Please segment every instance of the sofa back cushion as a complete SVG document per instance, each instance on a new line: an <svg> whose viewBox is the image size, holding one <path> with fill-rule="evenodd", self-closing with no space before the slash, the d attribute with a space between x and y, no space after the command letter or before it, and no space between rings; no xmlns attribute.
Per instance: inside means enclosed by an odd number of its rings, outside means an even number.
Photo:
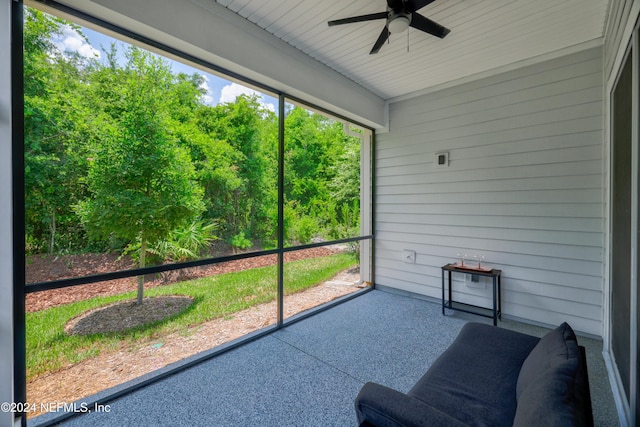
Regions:
<svg viewBox="0 0 640 427"><path fill-rule="evenodd" d="M575 334L569 325L565 322L557 328L551 331L544 336L534 348L524 362L522 366L518 377L516 389L516 399L519 400L521 395L525 389L543 374L546 370L554 368L559 368L571 359L579 360L579 351Z"/></svg>
<svg viewBox="0 0 640 427"><path fill-rule="evenodd" d="M583 384L579 384L580 351L575 334L568 323L564 323L543 337L525 360L520 371L516 387L517 408L514 426L542 425L547 426L566 426L577 425L580 421L580 388Z"/></svg>

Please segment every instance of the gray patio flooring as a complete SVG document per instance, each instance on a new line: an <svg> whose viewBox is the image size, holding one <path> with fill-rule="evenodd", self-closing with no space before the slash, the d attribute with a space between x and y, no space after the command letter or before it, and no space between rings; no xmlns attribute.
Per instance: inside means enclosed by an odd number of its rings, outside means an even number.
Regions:
<svg viewBox="0 0 640 427"><path fill-rule="evenodd" d="M109 412L93 412L72 418L61 424L65 426L236 426L254 425L267 426L356 426L353 400L365 382L374 381L402 391L407 391L454 339L465 322L486 319L456 313L442 317L440 304L394 293L375 290L149 385L108 403ZM617 416L601 354L602 342L580 337L579 342L587 347L595 426L618 425ZM511 321L503 321L498 325L540 336L547 330Z"/></svg>

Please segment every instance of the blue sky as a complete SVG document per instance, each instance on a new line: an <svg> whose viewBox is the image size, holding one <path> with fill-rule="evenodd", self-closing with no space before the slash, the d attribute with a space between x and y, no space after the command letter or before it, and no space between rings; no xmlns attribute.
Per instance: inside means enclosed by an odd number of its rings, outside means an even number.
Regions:
<svg viewBox="0 0 640 427"><path fill-rule="evenodd" d="M233 102L238 95L245 94L261 94L261 102L265 108L277 113L278 100L237 83L229 81L179 62L164 57L175 73L182 72L188 74L198 73L206 77L203 87L207 92L203 100L210 105L227 102ZM101 48L109 49L111 44L115 42L119 52L124 52L129 44L90 29L82 27L82 32L87 38L89 43L79 37L69 28L63 30L63 36L55 42L61 51L75 51L84 56L91 57L97 56L101 60L105 60L105 55Z"/></svg>

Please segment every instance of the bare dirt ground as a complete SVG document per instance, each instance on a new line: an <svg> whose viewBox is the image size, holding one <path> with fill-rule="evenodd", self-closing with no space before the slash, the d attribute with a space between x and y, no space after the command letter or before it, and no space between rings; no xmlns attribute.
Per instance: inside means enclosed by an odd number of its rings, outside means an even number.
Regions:
<svg viewBox="0 0 640 427"><path fill-rule="evenodd" d="M103 353L96 357L32 379L27 383L27 402L73 402L108 388L130 380L206 350L210 349L276 323L276 302L271 302L238 312L231 317L215 319L192 328L187 332L176 333L137 344L135 348L124 346L116 351ZM83 255L79 257L60 257L54 260L44 258L32 259L27 267L28 283L86 274L93 274L113 268L132 268L114 256L100 255L97 260ZM287 318L362 288L358 268L341 273L328 281L305 291L284 297L284 317ZM135 279L122 279L112 281L36 293L27 295L27 311L34 311L57 305L101 295L112 295L134 290L136 286ZM274 256L264 256L193 269L154 280L144 287L160 286L174 281L259 267L274 264L278 259ZM323 256L336 252L341 249L324 247L286 254L286 261ZM38 414L30 412L30 418Z"/></svg>

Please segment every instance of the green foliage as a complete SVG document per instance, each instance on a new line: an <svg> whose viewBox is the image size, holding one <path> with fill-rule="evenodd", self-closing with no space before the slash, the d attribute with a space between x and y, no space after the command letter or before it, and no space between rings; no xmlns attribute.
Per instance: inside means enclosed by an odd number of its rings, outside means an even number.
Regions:
<svg viewBox="0 0 640 427"><path fill-rule="evenodd" d="M351 205L344 203L341 205L332 204L327 211L330 212L330 224L328 230L329 236L334 239L343 239L360 235L360 212L358 203L355 200ZM360 254L360 241L348 243L349 252L353 254L356 260L359 260Z"/></svg>
<svg viewBox="0 0 640 427"><path fill-rule="evenodd" d="M61 37L63 29L67 27L72 31L78 31L78 27L69 25L62 20L32 9L26 9L24 28L24 99L25 190L26 238L32 250L54 252L62 247L83 245L83 233L77 229L78 222L69 202L73 203L83 196L81 178L86 172L86 161L82 144L88 136L83 120L87 110L82 104L83 95L89 62L77 56L60 52L52 41L54 37ZM59 240L61 234L65 236L61 246Z"/></svg>
<svg viewBox="0 0 640 427"><path fill-rule="evenodd" d="M344 150L336 160L329 168L332 175L332 179L328 184L331 200L335 202L337 206L341 206L345 204L353 205L355 203L359 203L361 182L360 177L360 144L358 139L354 137L345 138Z"/></svg>
<svg viewBox="0 0 640 427"><path fill-rule="evenodd" d="M92 235L103 239L111 234L130 240L143 239L153 243L173 230L190 222L202 212L202 191L195 180L195 173L188 150L179 146L172 134L168 116L170 106L163 88L171 84L173 76L167 66L159 58L132 47L128 53L128 61L121 80L98 83L91 89L103 95L108 92L109 103L104 105L103 126L104 132L89 165L88 188L91 196L78 204L78 212Z"/></svg>
<svg viewBox="0 0 640 427"><path fill-rule="evenodd" d="M297 107L289 110L285 124L285 220L286 234L290 243L308 243L312 237L317 235L329 239L359 236L359 225L354 224L354 215L359 217L360 183L360 139L345 135L343 125L328 118Z"/></svg>
<svg viewBox="0 0 640 427"><path fill-rule="evenodd" d="M294 238L296 240L301 244L310 243L312 238L319 232L316 219L312 217L308 216L304 216L298 220L293 228Z"/></svg>
<svg viewBox="0 0 640 427"><path fill-rule="evenodd" d="M328 231L329 237L336 239L340 239L357 236L359 234L360 222L360 215L358 203L354 201L351 205L344 203L338 206L335 202L331 202L327 208L327 212L329 213L329 222Z"/></svg>
<svg viewBox="0 0 640 427"><path fill-rule="evenodd" d="M273 222L268 213L270 206L275 206L277 195L273 190L276 180L276 169L266 168L269 162L265 144L263 140L268 138L266 132L278 129L269 125L275 121L275 116L261 107L256 96L243 95L236 98L235 102L222 104L202 110L198 124L211 137L204 143L211 146L211 140L215 141L213 146L199 147L199 156L202 160L200 172L209 205L209 216L223 219L222 228L223 235L230 238L244 231L248 238L262 240L275 230L277 222Z"/></svg>
<svg viewBox="0 0 640 427"><path fill-rule="evenodd" d="M142 266L147 253L178 260L196 253L182 244L170 249L176 230L186 230L195 221L217 224L216 235L240 249L250 246L275 247L277 243L278 157L279 125L277 115L263 107L257 95L241 95L231 102L211 106L204 103L202 74L173 73L167 62L154 55L133 47L126 50L124 62L113 44L105 53L106 61L100 62L57 50L54 40L70 29L82 37L81 28L27 7L25 14L25 193L27 246L29 253L103 251L137 247ZM287 106L285 125L285 244L308 242L314 237L328 238L358 234L351 218L358 214L360 185L359 139L345 134L343 124L299 107ZM350 212L343 211L342 205L349 205Z"/></svg>
<svg viewBox="0 0 640 427"><path fill-rule="evenodd" d="M172 133L170 117L172 104L166 96L166 88L173 84L175 76L161 59L147 52L131 47L127 53L128 61L124 69L119 71L120 79L100 79L92 85L91 91L104 97L109 102L101 104L102 110L103 132L96 145L89 165L87 186L90 195L77 204L77 211L90 235L104 239L111 235L140 243L139 262L141 267L145 267L147 245L153 245L173 231L185 226L197 218L204 209L202 199L203 191L195 180L195 172L188 149L179 145ZM138 289L138 303L142 302L144 277L140 275Z"/></svg>
<svg viewBox="0 0 640 427"><path fill-rule="evenodd" d="M231 237L230 243L236 252L249 248L253 245L251 241L245 237L244 231L243 231Z"/></svg>
<svg viewBox="0 0 640 427"><path fill-rule="evenodd" d="M168 235L160 239L148 247L147 251L157 258L158 263L165 262L178 262L199 259L212 242L219 238L215 235L217 228L217 223L212 223L206 224L202 221L193 221L185 227L171 231ZM140 246L139 242L128 246L127 251L132 253L139 252Z"/></svg>

